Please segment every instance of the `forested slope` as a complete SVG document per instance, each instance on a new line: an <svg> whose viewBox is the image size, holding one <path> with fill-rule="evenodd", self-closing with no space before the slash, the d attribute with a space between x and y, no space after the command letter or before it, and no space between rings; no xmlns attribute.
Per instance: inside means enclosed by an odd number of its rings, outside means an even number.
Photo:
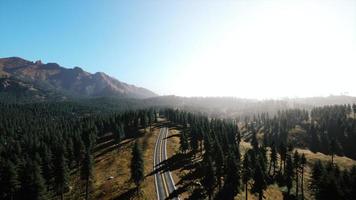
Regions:
<svg viewBox="0 0 356 200"><path fill-rule="evenodd" d="M141 110L135 110L124 112L105 112L86 106L80 106L75 103L57 103L41 104L25 104L21 105L13 104L0 104L0 177L0 199L49 199L57 195L61 196L69 190L70 171L75 170L79 170L81 179L83 184L90 188L93 163L93 155L98 149L94 148L98 138L103 138L101 137L110 132L114 140L117 145L122 139L136 136L138 127L146 127L155 120L156 113L153 109ZM86 193L90 193L89 188Z"/></svg>
<svg viewBox="0 0 356 200"><path fill-rule="evenodd" d="M337 150L336 145L343 146L353 142L353 138L355 134L355 119L352 117L354 113L349 105L342 106L328 106L314 109L310 112L297 109L281 111L276 115L272 117L265 113L255 117L247 118L243 121L214 119L210 119L203 115L198 115L179 110L166 110L165 114L167 118L180 126L180 152L172 158L171 162L179 166L180 170L189 171L182 175L177 193L189 192L189 199L232 199L247 198L247 194L254 193L260 200L264 197L269 198L265 196L267 188L273 188L281 191L285 199L301 199L308 198L321 200L330 199L356 199L356 166L340 169L339 164L332 159ZM323 133L317 133L318 142L322 142L322 137L329 138L328 142L323 144L327 150L326 154L332 154L330 160L321 162L317 157L308 152L295 147L309 148L314 147L312 142L315 132L309 131L317 126ZM308 128L304 140L300 142L291 139L291 131L297 127ZM338 150L340 154L354 155L352 149L343 148ZM249 148L240 145L247 142L251 144ZM335 120L341 122L332 124ZM346 137L346 141L339 139ZM307 157L314 162L308 161Z"/></svg>

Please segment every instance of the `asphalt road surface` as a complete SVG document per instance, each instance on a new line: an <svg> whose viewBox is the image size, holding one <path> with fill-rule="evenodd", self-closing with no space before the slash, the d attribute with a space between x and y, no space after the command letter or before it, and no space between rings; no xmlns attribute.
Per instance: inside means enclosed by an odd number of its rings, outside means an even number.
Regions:
<svg viewBox="0 0 356 200"><path fill-rule="evenodd" d="M157 200L164 200L175 190L176 190L175 184L170 171L161 171L163 170L157 171L161 165L161 162L165 161L167 159L166 142L168 134L168 128L165 127L160 129L160 132L155 145L154 156L154 171L156 171L155 176L155 183L157 198ZM180 200L178 196L177 198L171 198L174 200Z"/></svg>

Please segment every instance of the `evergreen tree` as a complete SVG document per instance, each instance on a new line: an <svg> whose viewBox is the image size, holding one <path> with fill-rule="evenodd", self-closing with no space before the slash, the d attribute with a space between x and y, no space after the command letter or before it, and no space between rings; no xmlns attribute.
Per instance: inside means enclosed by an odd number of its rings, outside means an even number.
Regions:
<svg viewBox="0 0 356 200"><path fill-rule="evenodd" d="M290 196L290 191L292 187L293 179L294 175L293 168L294 170L292 159L290 155L288 154L287 153L286 162L285 177L287 189L288 189L287 192L288 196Z"/></svg>
<svg viewBox="0 0 356 200"><path fill-rule="evenodd" d="M322 175L324 174L324 168L320 160L319 160L317 161L316 161L314 165L313 165L311 178L310 185L311 191L316 199L319 193L319 186L321 182Z"/></svg>
<svg viewBox="0 0 356 200"><path fill-rule="evenodd" d="M248 153L245 153L243 161L243 168L242 179L245 189L245 199L247 200L248 198L248 183L251 178L252 174L250 166L250 157Z"/></svg>
<svg viewBox="0 0 356 200"><path fill-rule="evenodd" d="M126 137L125 131L124 124L120 122L119 125L118 134L119 132L118 136L119 135L120 140Z"/></svg>
<svg viewBox="0 0 356 200"><path fill-rule="evenodd" d="M258 193L259 197L259 200L261 200L263 199L263 195L264 191L267 187L267 185L265 175L259 163L257 163L253 178L254 182L252 189L252 190L254 193Z"/></svg>
<svg viewBox="0 0 356 200"><path fill-rule="evenodd" d="M0 192L3 192L3 194L2 198L6 199L10 199L10 200L14 199L17 192L19 188L18 174L17 173L16 165L12 163L13 162L9 160L7 161L6 161L3 168L0 172L1 175L0 182L1 187ZM1 194L0 197L1 199Z"/></svg>
<svg viewBox="0 0 356 200"><path fill-rule="evenodd" d="M300 163L301 169L301 186L302 200L304 200L304 170L307 162L306 159L304 152L301 157Z"/></svg>
<svg viewBox="0 0 356 200"><path fill-rule="evenodd" d="M50 149L45 147L44 147L42 151L42 167L43 175L46 181L47 190L49 190L50 187L52 182L53 174L53 169L54 167L52 161L52 154Z"/></svg>
<svg viewBox="0 0 356 200"><path fill-rule="evenodd" d="M124 127L123 129L123 124L121 123L118 124L115 124L116 129L115 127L114 137L115 143L119 144L118 145L118 147L121 141L125 136Z"/></svg>
<svg viewBox="0 0 356 200"><path fill-rule="evenodd" d="M81 178L85 183L85 199L87 200L89 199L89 195L90 179L92 175L93 165L93 159L91 153L88 151L87 151L84 158L82 165L81 172Z"/></svg>
<svg viewBox="0 0 356 200"><path fill-rule="evenodd" d="M20 167L19 174L20 187L19 194L19 199L27 199L31 194L31 189L33 182L33 175L32 166L29 160L27 158L21 165Z"/></svg>
<svg viewBox="0 0 356 200"><path fill-rule="evenodd" d="M80 137L79 134L75 136L74 143L74 154L76 166L79 168L83 158L84 146L83 142Z"/></svg>
<svg viewBox="0 0 356 200"><path fill-rule="evenodd" d="M82 135L83 141L87 151L91 151L93 148L96 142L96 138L97 130L93 125L87 124L88 127L83 131Z"/></svg>
<svg viewBox="0 0 356 200"><path fill-rule="evenodd" d="M42 200L46 200L47 198L47 193L45 185L45 182L42 176L41 168L40 168L39 164L35 162L33 168L33 180L32 195L33 195L31 199Z"/></svg>
<svg viewBox="0 0 356 200"><path fill-rule="evenodd" d="M180 150L182 153L186 153L188 151L189 147L189 142L185 132L183 130L180 135Z"/></svg>
<svg viewBox="0 0 356 200"><path fill-rule="evenodd" d="M197 128L195 126L193 127L192 127L191 131L190 146L191 147L194 154L194 156L195 156L197 152L199 147L199 143L198 138Z"/></svg>
<svg viewBox="0 0 356 200"><path fill-rule="evenodd" d="M225 184L226 188L230 188L226 191L231 194L229 195L227 195L233 199L238 194L240 186L240 177L241 179L240 172L240 167L239 158L235 157L234 153L232 152L230 152L227 158L227 164L226 168L227 172L227 176L225 178Z"/></svg>
<svg viewBox="0 0 356 200"><path fill-rule="evenodd" d="M225 160L225 156L222 148L219 142L215 142L215 147L216 151L214 153L214 158L216 165L216 173L218 189L220 190L221 189L222 179L224 172Z"/></svg>
<svg viewBox="0 0 356 200"><path fill-rule="evenodd" d="M64 193L66 189L68 186L68 182L69 176L68 171L69 171L67 166L66 161L63 154L60 154L55 160L55 168L54 173L56 189L59 193L61 197L61 200L65 199L64 198Z"/></svg>
<svg viewBox="0 0 356 200"><path fill-rule="evenodd" d="M350 193L350 199L356 199L356 166L355 167L354 165L350 171L350 177L351 181L350 188L351 188Z"/></svg>
<svg viewBox="0 0 356 200"><path fill-rule="evenodd" d="M47 200L48 198L46 189L45 185L45 181L42 176L41 168L37 162L33 162L26 158L25 163L22 167L20 181L21 183L19 195L20 195L19 199L38 200Z"/></svg>
<svg viewBox="0 0 356 200"><path fill-rule="evenodd" d="M141 121L141 127L145 129L146 132L146 128L148 125L148 119L149 121L147 114L145 113L143 113L140 119Z"/></svg>
<svg viewBox="0 0 356 200"><path fill-rule="evenodd" d="M210 156L208 155L206 160L204 164L204 176L202 180L202 184L204 188L208 195L209 200L213 199L212 198L213 192L214 194L214 189L216 184L216 180L213 163Z"/></svg>
<svg viewBox="0 0 356 200"><path fill-rule="evenodd" d="M264 173L267 173L267 150L265 146L261 146L263 147L260 147L258 151L257 150L258 160L260 164L260 166Z"/></svg>
<svg viewBox="0 0 356 200"><path fill-rule="evenodd" d="M310 149L313 153L317 153L315 152L320 151L320 147L319 145L320 143L316 128L315 127L314 123L312 120L310 127L308 131L309 136L310 134L311 140L310 144L309 147L310 145Z"/></svg>
<svg viewBox="0 0 356 200"><path fill-rule="evenodd" d="M155 110L154 113L155 123L159 122L158 121L158 116L159 112L158 114Z"/></svg>
<svg viewBox="0 0 356 200"><path fill-rule="evenodd" d="M270 174L271 165L273 168L272 178L273 177L274 177L276 171L277 159L277 153L276 148L274 144L274 142L271 147L271 153L270 164L269 171L268 173Z"/></svg>
<svg viewBox="0 0 356 200"><path fill-rule="evenodd" d="M258 150L259 146L259 144L257 138L257 134L256 136L257 133L255 129L253 127L252 134L251 144L254 150Z"/></svg>
<svg viewBox="0 0 356 200"><path fill-rule="evenodd" d="M286 145L285 147L284 143L281 143L279 147L280 161L280 167L279 171L281 174L282 170L282 166L284 166L285 166L285 163L287 151ZM284 171L285 171L285 167L284 167Z"/></svg>
<svg viewBox="0 0 356 200"><path fill-rule="evenodd" d="M295 151L294 156L293 154L294 163L293 161L295 173L296 187L296 197L298 200L299 186L299 173L300 161L300 157L298 151Z"/></svg>
<svg viewBox="0 0 356 200"><path fill-rule="evenodd" d="M326 174L321 177L320 184L318 185L319 189L317 194L316 197L317 200L333 199L334 200L342 200L342 197L341 190L339 187L337 178L334 173L330 173L332 174Z"/></svg>
<svg viewBox="0 0 356 200"><path fill-rule="evenodd" d="M149 128L149 130L152 131L152 124L154 119L152 118L154 118L153 113L151 110L148 110L148 115L147 113Z"/></svg>
<svg viewBox="0 0 356 200"><path fill-rule="evenodd" d="M335 139L332 139L330 143L330 147L331 159L331 163L333 166L334 162L334 156L336 148L336 143Z"/></svg>
<svg viewBox="0 0 356 200"><path fill-rule="evenodd" d="M139 189L140 185L142 182L144 178L144 163L142 153L141 147L140 149L138 142L135 142L135 143L132 149L132 153L131 168L131 178L134 182L137 188Z"/></svg>
<svg viewBox="0 0 356 200"><path fill-rule="evenodd" d="M61 147L64 148L65 148L64 155L66 159L66 164L69 166L67 167L71 167L73 163L74 157L74 148L72 138L70 138L70 137L66 139L66 147Z"/></svg>

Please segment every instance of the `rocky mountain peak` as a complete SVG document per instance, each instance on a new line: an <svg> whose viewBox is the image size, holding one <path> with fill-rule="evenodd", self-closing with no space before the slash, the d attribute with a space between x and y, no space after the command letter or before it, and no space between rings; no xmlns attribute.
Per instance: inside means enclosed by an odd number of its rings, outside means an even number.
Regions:
<svg viewBox="0 0 356 200"><path fill-rule="evenodd" d="M109 96L114 97L141 98L147 98L157 96L156 94L146 89L124 83L102 72L98 72L94 74L88 73L78 66L71 69L63 67L56 63L50 63L44 64L40 60L33 62L17 57L12 57L8 58L0 58L0 77L12 77L20 80L29 81L34 84L39 85L48 89L59 91L75 96L88 97L104 97Z"/></svg>

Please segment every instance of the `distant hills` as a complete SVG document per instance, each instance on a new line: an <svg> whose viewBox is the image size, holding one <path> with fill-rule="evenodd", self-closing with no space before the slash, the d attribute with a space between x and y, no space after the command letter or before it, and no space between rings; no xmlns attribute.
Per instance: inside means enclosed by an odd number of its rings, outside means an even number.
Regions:
<svg viewBox="0 0 356 200"><path fill-rule="evenodd" d="M103 110L120 109L118 110L153 107L164 107L184 109L193 112L202 112L212 117L223 117L250 116L254 114L265 112L272 114L280 110L293 108L310 109L316 106L320 106L338 104L351 104L356 103L356 97L341 95L324 97L294 98L275 100L263 100L247 99L228 97L191 97L191 98L175 96L159 96L147 89L128 84L120 81L101 72L91 74L78 67L71 68L66 68L54 63L49 63L45 64L40 61L33 62L17 57L11 57L9 58L0 58L0 102L17 103L30 103L60 101L76 101L77 103L84 104Z"/></svg>
<svg viewBox="0 0 356 200"><path fill-rule="evenodd" d="M17 57L11 57L7 58L0 58L0 94L16 97L31 97L36 100L51 99L54 97L61 99L73 98L100 97L136 98L140 99L158 96L150 90L122 82L104 73L100 72L93 74L89 73L78 67L70 68L66 68L61 66L56 63L43 63L40 61L33 62Z"/></svg>
<svg viewBox="0 0 356 200"><path fill-rule="evenodd" d="M211 117L220 118L230 118L250 116L260 113L265 113L274 114L281 110L290 109L303 109L310 110L315 107L329 105L352 104L356 104L356 97L341 95L337 95L335 96L331 95L326 97L289 98L277 100L272 99L266 100L247 99L230 97L194 97L164 96L160 96L147 99L144 99L146 105L151 105L155 106L179 108L185 110L196 113L203 113Z"/></svg>

